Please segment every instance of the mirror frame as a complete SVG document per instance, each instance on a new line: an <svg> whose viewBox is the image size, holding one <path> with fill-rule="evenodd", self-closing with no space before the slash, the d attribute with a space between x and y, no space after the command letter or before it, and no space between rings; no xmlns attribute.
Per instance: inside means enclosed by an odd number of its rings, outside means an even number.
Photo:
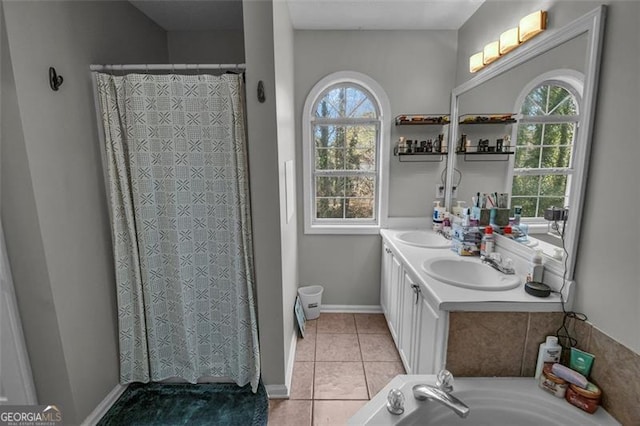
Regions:
<svg viewBox="0 0 640 426"><path fill-rule="evenodd" d="M584 200L584 196L587 180L600 67L606 12L606 6L602 5L560 28L547 31L504 57L479 71L477 75L453 89L451 99L451 127L449 131L449 153L454 153L458 137L459 105L459 96L498 76L512 69L583 34L587 34L587 47L584 72L584 87L578 133L575 144L573 167L574 171L570 191L571 207L570 205L565 234L565 248L568 255L564 261L566 279L573 280ZM453 183L456 155L448 155L446 183ZM446 184L445 207L450 211L453 204L452 184Z"/></svg>

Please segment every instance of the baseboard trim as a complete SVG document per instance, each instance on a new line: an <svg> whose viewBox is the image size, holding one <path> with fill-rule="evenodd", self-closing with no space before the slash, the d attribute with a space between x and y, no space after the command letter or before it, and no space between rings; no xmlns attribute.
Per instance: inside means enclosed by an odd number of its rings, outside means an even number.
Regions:
<svg viewBox="0 0 640 426"><path fill-rule="evenodd" d="M265 388L269 399L289 399L290 394L288 389L286 385L282 384L278 384L276 385L266 385Z"/></svg>
<svg viewBox="0 0 640 426"><path fill-rule="evenodd" d="M294 329L291 338L289 356L287 363L285 375L285 383L288 390L291 390L293 372L294 368L295 356L297 344L297 332L295 328Z"/></svg>
<svg viewBox="0 0 640 426"><path fill-rule="evenodd" d="M91 413L85 419L81 424L83 426L91 426L96 425L118 399L126 389L128 386L119 384L112 389Z"/></svg>
<svg viewBox="0 0 640 426"><path fill-rule="evenodd" d="M383 313L381 305L327 305L323 304L321 307L321 312L332 313Z"/></svg>

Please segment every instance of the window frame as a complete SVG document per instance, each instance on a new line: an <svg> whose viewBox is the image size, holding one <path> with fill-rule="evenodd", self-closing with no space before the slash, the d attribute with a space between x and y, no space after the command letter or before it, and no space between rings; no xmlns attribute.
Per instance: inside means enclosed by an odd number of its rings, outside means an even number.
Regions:
<svg viewBox="0 0 640 426"><path fill-rule="evenodd" d="M303 110L302 119L303 186L304 222L304 234L378 234L380 228L386 224L387 217L388 183L388 149L390 138L390 105L387 95L379 84L371 78L364 74L352 71L340 71L326 76L315 84L307 96ZM376 166L375 177L376 181L374 199L374 219L316 219L315 160L314 126L316 119L313 108L316 104L327 92L331 88L350 84L362 87L374 102L379 114L376 120L368 119L359 121L376 122L378 134L376 145ZM358 119L344 120L345 124L357 124ZM366 173L355 172L364 176Z"/></svg>
<svg viewBox="0 0 640 426"><path fill-rule="evenodd" d="M520 93L515 102L514 111L518 111L517 124L513 126L511 138L514 145L514 150L517 149L518 126L529 124L550 124L575 123L575 128L572 143L571 157L569 167L561 169L561 174L553 169L530 169L534 171L516 173L515 164L515 155L511 157L508 177L508 192L512 201L513 182L514 176L522 176L533 175L537 176L560 175L568 176L564 196L567 201L567 205L571 206L571 199L576 196L574 186L572 182L575 172L575 160L579 147L575 144L579 140L580 124L583 113L582 103L584 84L584 74L570 69L559 69L541 74L526 85ZM540 116L540 118L530 118L536 116L523 116L521 112L524 101L533 90L544 84L552 84L565 88L574 98L577 110L577 115L568 116L563 120L555 120ZM529 234L544 233L548 231L548 222L540 217L522 217L521 221L529 226Z"/></svg>

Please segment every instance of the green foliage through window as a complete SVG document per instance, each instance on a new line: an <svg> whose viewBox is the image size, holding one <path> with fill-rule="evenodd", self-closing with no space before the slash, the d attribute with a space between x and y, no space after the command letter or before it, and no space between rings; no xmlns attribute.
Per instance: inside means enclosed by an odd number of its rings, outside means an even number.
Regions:
<svg viewBox="0 0 640 426"><path fill-rule="evenodd" d="M353 84L340 84L330 88L320 97L313 108L314 116L312 124L315 172L314 170L316 219L375 219L377 172L377 152L379 133L378 109L372 96L365 89Z"/></svg>
<svg viewBox="0 0 640 426"><path fill-rule="evenodd" d="M512 205L522 205L523 209L522 216L532 218L543 217L544 210L552 206L561 207L569 205L568 194L568 185L570 180L573 150L573 145L576 135L578 119L578 106L576 96L564 86L556 82L545 82L532 90L525 99L520 112L522 116L518 123L512 187Z"/></svg>

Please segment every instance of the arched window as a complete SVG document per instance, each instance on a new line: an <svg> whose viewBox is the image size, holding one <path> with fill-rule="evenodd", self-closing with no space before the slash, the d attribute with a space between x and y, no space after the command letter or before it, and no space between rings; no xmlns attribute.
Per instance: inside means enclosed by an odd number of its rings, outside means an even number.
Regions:
<svg viewBox="0 0 640 426"><path fill-rule="evenodd" d="M534 222L544 217L544 211L551 207L567 207L571 204L569 199L574 149L580 115L581 81L577 78L563 78L556 75L548 74L531 83L521 94L517 105L520 113L516 132L515 153L512 186L512 206L522 205L522 217Z"/></svg>
<svg viewBox="0 0 640 426"><path fill-rule="evenodd" d="M381 214L381 143L383 130L383 107L380 101L381 88L368 77L354 73L336 73L324 79L316 85L307 98L303 120L304 125L303 146L305 173L305 232L360 232L377 228Z"/></svg>

